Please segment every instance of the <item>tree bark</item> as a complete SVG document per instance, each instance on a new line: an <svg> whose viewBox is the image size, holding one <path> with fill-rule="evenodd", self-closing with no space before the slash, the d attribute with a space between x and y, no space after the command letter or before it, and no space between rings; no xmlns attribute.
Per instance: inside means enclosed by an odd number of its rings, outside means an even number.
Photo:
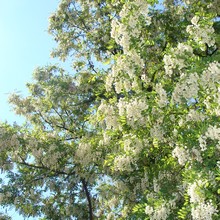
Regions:
<svg viewBox="0 0 220 220"><path fill-rule="evenodd" d="M86 179L82 179L83 188L85 191L88 203L89 213L89 220L93 220L93 213L92 206L91 197L89 191L87 187L87 184L85 180Z"/></svg>

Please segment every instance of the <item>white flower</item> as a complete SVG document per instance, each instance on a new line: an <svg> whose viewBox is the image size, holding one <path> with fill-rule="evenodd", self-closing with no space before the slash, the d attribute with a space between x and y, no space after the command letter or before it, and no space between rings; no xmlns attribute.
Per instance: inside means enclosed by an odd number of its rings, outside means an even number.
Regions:
<svg viewBox="0 0 220 220"><path fill-rule="evenodd" d="M200 136L198 140L199 140L199 144L200 144L201 151L205 151L207 148L206 144L206 140L205 136Z"/></svg>
<svg viewBox="0 0 220 220"><path fill-rule="evenodd" d="M204 201L203 191L202 191L200 187L205 184L200 180L199 181L195 181L194 183L189 185L187 191L187 192L190 197L190 202L193 203L199 203Z"/></svg>
<svg viewBox="0 0 220 220"><path fill-rule="evenodd" d="M112 87L112 86L114 79L111 74L108 74L106 78L105 87L107 91L111 91Z"/></svg>
<svg viewBox="0 0 220 220"><path fill-rule="evenodd" d="M201 152L197 149L194 147L193 146L191 153L192 151L194 159L201 163L203 162L201 155Z"/></svg>
<svg viewBox="0 0 220 220"><path fill-rule="evenodd" d="M75 155L75 159L83 165L87 165L88 163L92 161L92 150L90 144L86 143L79 143L78 148L76 151Z"/></svg>
<svg viewBox="0 0 220 220"><path fill-rule="evenodd" d="M191 22L193 25L197 25L198 22L200 18L198 16L194 16L191 20Z"/></svg>
<svg viewBox="0 0 220 220"><path fill-rule="evenodd" d="M112 212L108 214L106 220L111 220L115 219L115 217L114 212L113 214Z"/></svg>
<svg viewBox="0 0 220 220"><path fill-rule="evenodd" d="M123 88L123 84L122 80L119 80L115 82L115 89L117 94L120 94L122 92Z"/></svg>
<svg viewBox="0 0 220 220"><path fill-rule="evenodd" d="M181 54L185 53L183 52L188 52L192 54L193 52L193 48L189 45L184 44L182 43L178 43L177 50L175 52L176 55Z"/></svg>
<svg viewBox="0 0 220 220"><path fill-rule="evenodd" d="M143 0L137 0L133 2L135 3L134 4L138 6L139 6L140 13L145 16L149 15L148 14L149 9L148 11L148 5L147 1Z"/></svg>
<svg viewBox="0 0 220 220"><path fill-rule="evenodd" d="M11 139L10 143L11 142L10 144L16 148L19 147L20 143L16 134L12 135Z"/></svg>
<svg viewBox="0 0 220 220"><path fill-rule="evenodd" d="M192 208L192 214L191 212L193 219L194 220L212 220L212 218L213 214L217 213L217 209L213 206L211 201L210 201L206 203L200 203L196 206Z"/></svg>
<svg viewBox="0 0 220 220"><path fill-rule="evenodd" d="M148 215L151 215L153 213L154 209L152 207L147 205L145 209L145 213Z"/></svg>
<svg viewBox="0 0 220 220"><path fill-rule="evenodd" d="M214 46L215 42L214 37L212 36L214 32L214 28L212 26L206 25L200 26L202 25L188 25L186 29L186 30L191 36L195 41L196 42L202 47L199 47L203 50L205 50L204 44L208 44L209 47ZM195 22L196 22L197 18L196 18L192 21Z"/></svg>
<svg viewBox="0 0 220 220"><path fill-rule="evenodd" d="M154 192L158 193L160 191L160 187L157 179L155 177L153 180Z"/></svg>
<svg viewBox="0 0 220 220"><path fill-rule="evenodd" d="M173 150L172 155L172 156L177 158L178 159L178 163L181 165L183 165L188 161L189 155L188 151L187 151L182 147L180 148L179 146L175 146L177 147Z"/></svg>
<svg viewBox="0 0 220 220"><path fill-rule="evenodd" d="M160 107L164 107L168 102L167 98L167 94L165 90L163 88L161 84L159 83L160 84L156 84L156 92L158 93L159 97L158 103Z"/></svg>
<svg viewBox="0 0 220 220"><path fill-rule="evenodd" d="M211 62L213 63L210 63L207 69L203 71L203 72L200 78L200 83L204 88L205 89L209 88L215 90L216 90L216 82L219 82L220 80L220 63L216 62Z"/></svg>
<svg viewBox="0 0 220 220"><path fill-rule="evenodd" d="M196 98L198 95L199 88L198 81L199 78L197 73L193 73L183 79L178 83L177 83L175 88L172 94L172 101L175 103L180 103L183 101L188 101L193 98Z"/></svg>
<svg viewBox="0 0 220 220"><path fill-rule="evenodd" d="M128 122L129 123L131 123L133 125L134 122L139 121L139 124L141 124L145 122L141 119L145 119L144 118L142 115L142 111L148 108L148 106L145 101L144 99L139 99L135 98L137 99L132 99L131 101L127 103L126 107L126 111Z"/></svg>
<svg viewBox="0 0 220 220"><path fill-rule="evenodd" d="M112 19L111 26L111 37L115 39L116 37L117 39L118 31L118 27L119 25L116 19Z"/></svg>
<svg viewBox="0 0 220 220"><path fill-rule="evenodd" d="M183 69L186 65L183 58L180 58L180 56L186 57L187 56L193 56L193 50L191 46L181 43L179 43L177 47L172 49L171 52L173 54L165 54L163 59L165 66L164 66L166 74L169 76L171 76L173 72L173 69L178 68L178 70L179 70Z"/></svg>
<svg viewBox="0 0 220 220"><path fill-rule="evenodd" d="M131 172L133 170L131 166L132 162L133 162L133 158L130 157L126 155L118 155L120 156L116 156L114 160L114 167L115 171L126 171Z"/></svg>
<svg viewBox="0 0 220 220"><path fill-rule="evenodd" d="M159 140L163 140L164 135L164 131L160 123L157 123L153 125L150 129L150 133L151 137L152 137Z"/></svg>
<svg viewBox="0 0 220 220"><path fill-rule="evenodd" d="M118 104L119 115L122 116L125 114L126 106L127 103L126 102L124 99L125 98L120 98L118 103L117 106Z"/></svg>
<svg viewBox="0 0 220 220"><path fill-rule="evenodd" d="M166 74L169 76L171 76L173 72L173 70L172 70L174 67L174 63L172 58L171 55L164 55L163 61L164 61L165 66L164 66Z"/></svg>
<svg viewBox="0 0 220 220"><path fill-rule="evenodd" d="M206 117L204 114L193 109L190 109L190 110L186 116L186 121L204 121L204 120Z"/></svg>
<svg viewBox="0 0 220 220"><path fill-rule="evenodd" d="M205 136L213 140L220 140L220 128L217 128L216 124L215 126L211 126L211 124L208 128L206 133Z"/></svg>
<svg viewBox="0 0 220 220"><path fill-rule="evenodd" d="M166 220L168 216L170 213L170 208L166 206L163 204L161 206L157 208L154 212L153 218L150 219L154 220Z"/></svg>

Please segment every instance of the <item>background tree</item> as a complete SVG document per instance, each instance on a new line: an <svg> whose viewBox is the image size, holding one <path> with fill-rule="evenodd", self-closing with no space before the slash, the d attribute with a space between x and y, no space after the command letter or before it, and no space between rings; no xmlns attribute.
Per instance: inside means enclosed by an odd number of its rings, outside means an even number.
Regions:
<svg viewBox="0 0 220 220"><path fill-rule="evenodd" d="M12 219L8 216L2 213L0 213L0 219L3 220L10 220Z"/></svg>
<svg viewBox="0 0 220 220"><path fill-rule="evenodd" d="M78 86L75 77L65 74L62 69L53 66L43 68L39 68L35 71L34 76L35 82L28 85L30 96L23 98L16 94L11 96L10 101L16 106L15 113L23 115L27 118L27 124L21 127L17 125L12 126L6 125L1 125L1 167L3 171L7 173L8 182L4 185L2 185L1 192L5 195L2 200L2 204L12 204L23 214L27 216L35 216L44 214L47 219L70 219L72 215L81 219L88 219L89 213L92 215L90 188L95 181L92 175L94 170L93 167L82 167L77 159L77 150L80 140L85 136L90 136L94 133L94 129L88 126L88 117L91 113L91 109L96 105L95 98L96 96L91 89L94 85L98 87L100 83L85 73L81 81L84 85ZM90 176L87 175L87 169L90 169Z"/></svg>
<svg viewBox="0 0 220 220"><path fill-rule="evenodd" d="M161 2L154 0L143 0L121 1L107 0L84 1L62 0L57 11L50 18L49 31L58 43L58 47L52 54L62 60L72 59L74 74L69 74L57 66L38 68L34 74L35 81L28 85L31 94L25 99L15 94L11 96L10 102L14 104L16 113L24 115L27 119L27 124L23 126L1 124L0 165L7 174L8 183L2 184L1 192L4 196L1 202L4 205L12 205L25 216L42 216L43 219L219 219L220 198L219 193L220 170L219 159L220 153L219 143L220 139L219 122L219 82L220 78L219 49L220 40L219 31L219 6L217 1L165 0Z"/></svg>

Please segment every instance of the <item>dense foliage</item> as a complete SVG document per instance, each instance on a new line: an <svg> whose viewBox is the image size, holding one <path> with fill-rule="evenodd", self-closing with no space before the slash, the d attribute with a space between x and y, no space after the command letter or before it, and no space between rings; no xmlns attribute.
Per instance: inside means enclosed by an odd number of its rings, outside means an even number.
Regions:
<svg viewBox="0 0 220 220"><path fill-rule="evenodd" d="M16 113L25 117L27 122L22 126L2 123L0 129L0 165L7 178L2 180L0 189L1 197L0 201L3 206L11 205L23 215L55 220L66 219L149 219L153 220L178 219L208 220L220 218L220 84L220 21L220 6L217 0L87 0L62 0L57 10L50 18L49 31L59 45L52 55L64 61L68 58L72 63L73 73L69 73L57 66L48 66L36 69L33 82L27 85L31 94L26 98L14 93L10 98Z"/></svg>

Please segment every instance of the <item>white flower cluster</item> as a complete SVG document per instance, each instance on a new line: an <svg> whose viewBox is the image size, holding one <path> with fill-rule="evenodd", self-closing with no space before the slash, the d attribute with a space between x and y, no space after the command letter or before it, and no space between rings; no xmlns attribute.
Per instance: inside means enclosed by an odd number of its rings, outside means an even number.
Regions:
<svg viewBox="0 0 220 220"><path fill-rule="evenodd" d="M118 155L120 156L116 156L114 160L114 170L117 171L125 171L129 172L133 171L132 164L134 164L134 158L132 156L126 155Z"/></svg>
<svg viewBox="0 0 220 220"><path fill-rule="evenodd" d="M201 85L205 90L209 89L213 90L217 92L217 87L216 85L220 83L220 63L215 61L210 63L209 64L206 70L204 70L200 78L200 81L199 81Z"/></svg>
<svg viewBox="0 0 220 220"><path fill-rule="evenodd" d="M140 59L139 57L137 61L138 54L135 59L135 60L130 59L130 57L129 56L125 57L126 56L121 56L117 61L117 63L112 66L112 70L110 74L107 76L106 81L106 89L107 91L111 91L113 84L115 87L115 89L118 94L122 92L123 90L127 91L127 92L131 90L134 84L133 82L135 81L135 65L138 65Z"/></svg>
<svg viewBox="0 0 220 220"><path fill-rule="evenodd" d="M146 19L150 21L150 17L149 19L148 14L149 12L148 5L147 1L143 0L135 0L134 3L137 7L138 5L138 12L140 12L140 14L144 16Z"/></svg>
<svg viewBox="0 0 220 220"><path fill-rule="evenodd" d="M204 187L207 181L199 179L200 180L197 180L193 183L188 185L187 193L190 197L190 201L192 205L192 207L191 214L194 220L211 220L213 215L216 213L217 213L217 209L212 205L212 201L205 202L205 194L202 188ZM211 181L215 179L215 174L214 176L213 172L209 172L208 175L209 180L211 180Z"/></svg>
<svg viewBox="0 0 220 220"><path fill-rule="evenodd" d="M7 151L13 150L13 154L11 154L11 160L15 161L19 161L20 159L18 152L18 150L20 146L19 136L16 134L11 134L3 127L1 127L0 130L0 135L1 139L0 144L0 153L2 156L2 158L0 156L0 169L4 170L8 170L13 169L13 163L5 163L5 159L1 160L5 157L3 155L5 154L6 157L8 157Z"/></svg>
<svg viewBox="0 0 220 220"><path fill-rule="evenodd" d="M111 27L111 37L115 39L116 43L122 46L125 51L128 51L130 47L130 37L127 31L126 30L126 25L118 22L116 19L113 19L111 25L112 29Z"/></svg>
<svg viewBox="0 0 220 220"><path fill-rule="evenodd" d="M217 211L217 210L213 205L211 201L210 201L206 203L203 203L205 202L200 203L194 207L193 207L191 212L193 220L211 220L213 219L213 215L218 212Z"/></svg>
<svg viewBox="0 0 220 220"><path fill-rule="evenodd" d="M149 16L148 15L148 5L146 1L142 0L137 0L132 3L128 2L124 4L122 9L120 13L119 14L120 17L122 22L120 22L115 19L112 20L112 25L111 23L112 28L111 33L111 37L114 38L117 43L122 46L125 54L129 51L130 47L130 42L132 37L139 38L141 31L141 27L139 24L139 18L140 16L144 16L146 23L146 24L150 24L151 20ZM144 39L139 39L140 43L141 44L143 40ZM134 12L133 8L135 8Z"/></svg>
<svg viewBox="0 0 220 220"><path fill-rule="evenodd" d="M103 137L99 142L99 146L109 145L108 144L110 143L111 138L107 133L105 130L103 133Z"/></svg>
<svg viewBox="0 0 220 220"><path fill-rule="evenodd" d="M216 125L212 126L210 125L207 130L205 135L206 137L211 139L214 140L219 140L220 142L220 127L219 129Z"/></svg>
<svg viewBox="0 0 220 220"><path fill-rule="evenodd" d="M158 207L154 208L150 206L147 205L145 209L145 212L148 216L149 214L150 220L166 220L169 215L171 210L170 211L170 207L166 204L164 203Z"/></svg>
<svg viewBox="0 0 220 220"><path fill-rule="evenodd" d="M161 121L158 120L155 124L154 123L150 129L150 134L153 139L158 140L160 141L164 139L164 128L163 130Z"/></svg>
<svg viewBox="0 0 220 220"><path fill-rule="evenodd" d="M91 147L89 143L79 143L78 148L75 153L75 160L79 162L80 163L85 166L89 164L93 159L93 155Z"/></svg>
<svg viewBox="0 0 220 220"><path fill-rule="evenodd" d="M160 189L160 186L157 178L154 178L153 181L153 186L154 192L159 193Z"/></svg>
<svg viewBox="0 0 220 220"><path fill-rule="evenodd" d="M214 90L213 88L214 91L211 91L212 94L207 96L206 97L203 102L205 105L208 113L213 115L220 116L220 87L217 88L217 82L215 83L213 83L214 87L213 85ZM210 83L210 87L211 85L212 83ZM207 88L206 92L208 90Z"/></svg>
<svg viewBox="0 0 220 220"><path fill-rule="evenodd" d="M201 156L201 151L199 150L195 147L193 147L190 154L191 156L191 160L195 160L201 163L203 162L202 155Z"/></svg>
<svg viewBox="0 0 220 220"><path fill-rule="evenodd" d="M14 148L18 148L20 146L20 142L17 135L16 134L12 135L12 136L10 140L10 145L14 147Z"/></svg>
<svg viewBox="0 0 220 220"><path fill-rule="evenodd" d="M206 137L203 135L201 135L198 140L199 141L199 145L201 149L201 151L205 151L207 149L206 142Z"/></svg>
<svg viewBox="0 0 220 220"><path fill-rule="evenodd" d="M42 148L37 149L39 148L33 148L32 150L32 154L36 161L37 160L41 160L44 154L43 150L42 149Z"/></svg>
<svg viewBox="0 0 220 220"><path fill-rule="evenodd" d="M186 44L180 43L179 43L177 47L178 48L173 48L170 53L172 54L168 54L164 55L164 59L163 59L165 66L164 66L166 74L167 75L170 77L172 76L173 72L173 70L177 68L178 70L182 70L186 65L185 60L184 60L186 57L193 56L193 51L192 47Z"/></svg>
<svg viewBox="0 0 220 220"><path fill-rule="evenodd" d="M199 112L193 109L190 109L187 115L186 116L186 122L196 121L196 122L200 121L204 121L206 117L202 112Z"/></svg>
<svg viewBox="0 0 220 220"><path fill-rule="evenodd" d="M137 98L127 101L123 98L121 98L118 103L118 107L119 115L121 116L125 115L127 119L127 123L132 126L135 126L135 122L139 121L138 122L139 125L143 125L146 123L146 119L142 114L143 111L149 108L148 107L148 106L143 98Z"/></svg>
<svg viewBox="0 0 220 220"><path fill-rule="evenodd" d="M156 87L155 90L157 93L159 97L158 96L158 101L157 101L159 106L162 107L166 106L168 103L167 94L165 90L163 88L161 84L162 83L158 83L157 85L156 83Z"/></svg>
<svg viewBox="0 0 220 220"><path fill-rule="evenodd" d="M220 89L219 87L217 91L213 96L213 102L215 103L215 107L212 107L210 112L213 113L215 114L213 115L220 116ZM211 104L207 105L210 106L210 105Z"/></svg>
<svg viewBox="0 0 220 220"><path fill-rule="evenodd" d="M187 161L192 162L196 161L202 163L203 161L201 153L201 150L196 147L194 147L190 150L191 149L187 149L187 147L182 147L176 146L172 153L172 155L173 157L178 159L178 163L181 165L185 165L185 164Z"/></svg>
<svg viewBox="0 0 220 220"><path fill-rule="evenodd" d="M199 78L197 73L193 73L188 76L189 77L184 77L181 81L177 83L175 88L172 94L172 101L175 103L187 102L191 99L193 98L197 98L198 97L199 87L198 80Z"/></svg>
<svg viewBox="0 0 220 220"><path fill-rule="evenodd" d="M137 135L129 135L127 134L123 136L123 139L124 151L128 153L132 153L135 156L139 154L143 148L143 144L142 144L141 140L140 140L135 136Z"/></svg>
<svg viewBox="0 0 220 220"><path fill-rule="evenodd" d="M102 102L98 109L97 114L98 119L99 121L104 121L104 123L106 127L106 129L118 129L119 127L117 116L115 110L115 109L112 105L104 103L105 102ZM100 119L99 117L101 116L101 120ZM104 120L103 118L104 115Z"/></svg>
<svg viewBox="0 0 220 220"><path fill-rule="evenodd" d="M191 21L192 25L188 25L186 30L196 42L200 45L202 50L203 50L207 49L203 46L206 44L210 47L215 45L215 41L213 36L214 32L214 28L212 26L204 25L200 25L199 22L200 18L198 16L194 16Z"/></svg>
<svg viewBox="0 0 220 220"><path fill-rule="evenodd" d="M196 181L188 186L187 192L190 197L190 202L193 203L199 203L204 202L204 194L201 188L205 183L200 180L198 180Z"/></svg>
<svg viewBox="0 0 220 220"><path fill-rule="evenodd" d="M207 145L207 138L210 138L212 140L216 140L218 141L218 145L217 143L216 147L219 151L220 149L220 128L219 128L215 125L216 126L209 125L209 126L205 134L200 136L199 139L198 139L201 150L201 151L205 151L206 150L208 146Z"/></svg>
<svg viewBox="0 0 220 220"><path fill-rule="evenodd" d="M111 72L106 78L106 82L105 86L107 91L111 91L112 85L114 85L115 89L118 94L122 92L124 90L127 92L133 89L137 89L138 86L137 81L136 71L137 67L141 69L144 65L143 61L137 52L133 50L132 50L126 55L122 55L117 58L117 62L112 66Z"/></svg>
<svg viewBox="0 0 220 220"><path fill-rule="evenodd" d="M176 146L172 153L172 156L177 158L178 159L178 163L181 165L186 165L184 164L188 161L189 157L189 153L187 149L186 151L186 149L182 147Z"/></svg>
<svg viewBox="0 0 220 220"><path fill-rule="evenodd" d="M38 158L36 157L37 160L39 157L40 162L41 160L42 162L45 166L50 167L56 169L58 165L57 161L59 161L63 156L61 152L57 151L57 145L53 144L50 144L48 147L48 148L47 152L43 152L45 151L41 149L35 151L38 156L39 156Z"/></svg>

